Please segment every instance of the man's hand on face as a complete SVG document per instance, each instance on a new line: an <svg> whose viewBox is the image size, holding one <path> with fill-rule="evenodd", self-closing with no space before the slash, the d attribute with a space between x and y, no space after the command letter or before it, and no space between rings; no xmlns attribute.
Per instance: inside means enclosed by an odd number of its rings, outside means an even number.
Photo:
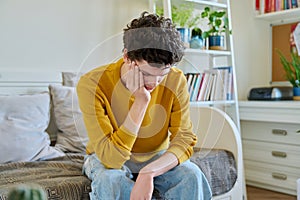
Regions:
<svg viewBox="0 0 300 200"><path fill-rule="evenodd" d="M121 77L123 82L128 90L131 92L136 99L141 99L147 101L147 102L150 101L151 97L150 92L145 88L144 83L144 78L142 73L139 69L135 62L130 62L129 66L127 66L129 70L128 70L126 74Z"/></svg>

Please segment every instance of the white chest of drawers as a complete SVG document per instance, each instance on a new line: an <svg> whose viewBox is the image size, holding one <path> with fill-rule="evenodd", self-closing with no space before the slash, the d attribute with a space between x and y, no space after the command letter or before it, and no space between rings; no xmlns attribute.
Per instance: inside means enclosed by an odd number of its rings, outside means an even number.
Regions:
<svg viewBox="0 0 300 200"><path fill-rule="evenodd" d="M246 182L247 184L272 190L289 194L296 195L297 185L296 181L300 178L300 102L292 101L239 101L239 107L241 123L241 132L243 144L243 148L245 172Z"/></svg>

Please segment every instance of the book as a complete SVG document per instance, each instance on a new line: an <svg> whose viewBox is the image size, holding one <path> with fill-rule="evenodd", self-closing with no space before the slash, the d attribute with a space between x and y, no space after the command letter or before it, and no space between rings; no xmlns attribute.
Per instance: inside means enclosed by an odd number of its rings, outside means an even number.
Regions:
<svg viewBox="0 0 300 200"><path fill-rule="evenodd" d="M289 5L289 0L283 0L284 2L284 10L286 10L290 8Z"/></svg>
<svg viewBox="0 0 300 200"><path fill-rule="evenodd" d="M260 0L260 14L264 14L265 12L265 0Z"/></svg>
<svg viewBox="0 0 300 200"><path fill-rule="evenodd" d="M291 8L298 8L298 4L297 0L291 0Z"/></svg>
<svg viewBox="0 0 300 200"><path fill-rule="evenodd" d="M190 85L190 92L189 90L190 96L190 101L192 101L192 96L194 92L195 88L196 78L197 80L197 74L195 73L191 74L193 75L193 77L192 81Z"/></svg>
<svg viewBox="0 0 300 200"><path fill-rule="evenodd" d="M207 86L209 79L209 73L204 72L202 76L203 76L199 94L198 95L197 101L204 101L205 94L207 87Z"/></svg>
<svg viewBox="0 0 300 200"><path fill-rule="evenodd" d="M188 73L186 74L187 80L187 84L189 94L190 92L191 85L194 75L192 73Z"/></svg>
<svg viewBox="0 0 300 200"><path fill-rule="evenodd" d="M254 3L254 10L256 15L260 14L260 0L255 0Z"/></svg>
<svg viewBox="0 0 300 200"><path fill-rule="evenodd" d="M265 2L264 13L268 13L271 12L271 0L264 0Z"/></svg>
<svg viewBox="0 0 300 200"><path fill-rule="evenodd" d="M279 11L283 10L283 5L282 0L276 0L275 3L275 11Z"/></svg>
<svg viewBox="0 0 300 200"><path fill-rule="evenodd" d="M275 0L269 0L270 2L270 12L275 12Z"/></svg>
<svg viewBox="0 0 300 200"><path fill-rule="evenodd" d="M208 89L207 91L205 100L208 101L213 101L213 96L215 85L214 86L215 82L216 74L214 71L210 71L210 77L208 85Z"/></svg>
<svg viewBox="0 0 300 200"><path fill-rule="evenodd" d="M216 70L216 74L215 89L213 99L215 101L225 100L226 95L224 93L224 75L223 70L214 69Z"/></svg>
<svg viewBox="0 0 300 200"><path fill-rule="evenodd" d="M204 101L208 101L210 96L211 89L213 80L213 74L210 72L206 72L208 75L209 73L207 85L205 91L204 97Z"/></svg>
<svg viewBox="0 0 300 200"><path fill-rule="evenodd" d="M191 95L191 101L197 101L198 94L200 89L200 85L202 77L202 74L201 73L197 73L196 75L195 73L196 79L194 87L193 92Z"/></svg>
<svg viewBox="0 0 300 200"><path fill-rule="evenodd" d="M215 101L215 97L216 89L217 85L216 85L218 74L217 70L214 71L216 72L211 75L213 75L213 79L211 91L210 98L211 101Z"/></svg>
<svg viewBox="0 0 300 200"><path fill-rule="evenodd" d="M233 98L233 73L231 65L229 68L228 66L228 85L227 89L226 98L228 100L232 100Z"/></svg>
<svg viewBox="0 0 300 200"><path fill-rule="evenodd" d="M219 96L216 97L217 100L232 100L233 79L232 68L231 66L226 66L222 67L218 67L214 69L220 70L219 73L221 77L220 78L223 85L224 86L220 88L220 85L221 83L217 83L219 88L218 87ZM218 81L220 82L220 80Z"/></svg>

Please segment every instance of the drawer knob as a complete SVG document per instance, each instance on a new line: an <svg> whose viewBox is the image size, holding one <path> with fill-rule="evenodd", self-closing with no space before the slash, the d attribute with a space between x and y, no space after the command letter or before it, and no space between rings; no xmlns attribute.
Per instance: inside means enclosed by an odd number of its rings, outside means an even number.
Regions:
<svg viewBox="0 0 300 200"><path fill-rule="evenodd" d="M273 172L272 175L273 178L282 180L286 180L287 179L287 175L280 173Z"/></svg>
<svg viewBox="0 0 300 200"><path fill-rule="evenodd" d="M286 130L278 129L272 129L272 133L276 135L285 135L283 136L287 135L287 131Z"/></svg>
<svg viewBox="0 0 300 200"><path fill-rule="evenodd" d="M276 151L272 151L272 156L277 157L286 158L287 156L288 155L284 152Z"/></svg>

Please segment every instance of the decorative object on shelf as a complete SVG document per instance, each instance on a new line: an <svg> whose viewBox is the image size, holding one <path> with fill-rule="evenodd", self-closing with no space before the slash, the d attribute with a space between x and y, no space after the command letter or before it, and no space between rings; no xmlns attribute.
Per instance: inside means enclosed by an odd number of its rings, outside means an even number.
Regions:
<svg viewBox="0 0 300 200"><path fill-rule="evenodd" d="M296 100L300 100L300 87L293 87L293 96L294 94L293 99Z"/></svg>
<svg viewBox="0 0 300 200"><path fill-rule="evenodd" d="M249 91L248 100L260 100L267 101L286 100L293 100L293 88L289 86L277 86L275 87L257 87L253 88Z"/></svg>
<svg viewBox="0 0 300 200"><path fill-rule="evenodd" d="M202 36L202 30L199 28L194 28L193 30L192 28L192 33L190 43L190 48L197 49L203 49L204 45L203 39Z"/></svg>
<svg viewBox="0 0 300 200"><path fill-rule="evenodd" d="M186 28L180 27L182 28L176 28L179 32L181 36L181 40L184 42L185 46L185 47L189 48L189 42L191 37L191 33L190 28Z"/></svg>
<svg viewBox="0 0 300 200"><path fill-rule="evenodd" d="M203 12L201 13L201 17L203 18L207 18L208 20L208 26L211 28L208 30L203 32L202 36L204 39L208 38L208 43L209 49L214 50L224 50L226 49L225 44L225 35L226 33L231 34L231 32L229 29L229 24L228 19L226 15L226 11L222 10L218 11L217 10L213 10L212 11L210 7L205 7Z"/></svg>
<svg viewBox="0 0 300 200"><path fill-rule="evenodd" d="M191 28L195 27L198 23L200 21L200 17L199 15L193 16L194 6L191 4L182 4L178 6L172 5L171 7L171 11L172 15L171 15L173 23L176 25L178 31L180 32L182 40L186 45L188 48L189 46L189 42L191 38ZM163 15L163 8L158 7L156 10L156 13L161 16Z"/></svg>
<svg viewBox="0 0 300 200"><path fill-rule="evenodd" d="M296 100L300 100L300 57L295 53L291 52L291 61L288 61L281 51L280 52L277 48L278 55L279 53L281 63L286 73L286 77L288 81L292 84L293 88L293 99Z"/></svg>

